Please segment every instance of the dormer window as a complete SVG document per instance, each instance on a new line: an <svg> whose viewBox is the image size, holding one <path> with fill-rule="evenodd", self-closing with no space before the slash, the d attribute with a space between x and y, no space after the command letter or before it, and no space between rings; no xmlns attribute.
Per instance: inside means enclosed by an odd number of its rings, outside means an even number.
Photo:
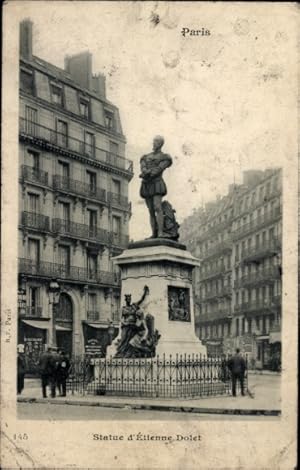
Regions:
<svg viewBox="0 0 300 470"><path fill-rule="evenodd" d="M52 102L58 105L62 106L63 102L62 97L62 89L59 85L53 84L51 84L51 92Z"/></svg>
<svg viewBox="0 0 300 470"><path fill-rule="evenodd" d="M34 94L34 89L33 72L30 70L28 70L21 68L20 73L20 88L24 91L30 94Z"/></svg>
<svg viewBox="0 0 300 470"><path fill-rule="evenodd" d="M114 116L112 112L106 110L105 113L105 122L106 128L110 129L114 129Z"/></svg>
<svg viewBox="0 0 300 470"><path fill-rule="evenodd" d="M83 118L88 119L89 119L89 102L83 98L80 98L79 105L80 103L80 113Z"/></svg>

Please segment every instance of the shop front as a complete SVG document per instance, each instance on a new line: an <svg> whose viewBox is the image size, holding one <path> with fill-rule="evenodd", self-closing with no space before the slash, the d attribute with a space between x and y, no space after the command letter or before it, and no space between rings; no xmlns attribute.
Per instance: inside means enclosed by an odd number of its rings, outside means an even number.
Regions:
<svg viewBox="0 0 300 470"><path fill-rule="evenodd" d="M45 349L46 343L47 345L49 326L49 319L42 320L20 319L19 322L19 334L18 343L24 345L24 354L26 375L31 375L35 376L39 374L39 362L40 356Z"/></svg>
<svg viewBox="0 0 300 470"><path fill-rule="evenodd" d="M257 350L256 367L258 369L269 369L270 359L270 350L269 335L262 335L256 337Z"/></svg>
<svg viewBox="0 0 300 470"><path fill-rule="evenodd" d="M220 340L206 339L208 340L202 340L203 345L206 346L207 350L207 356L210 357L221 357L223 353L223 342L220 338Z"/></svg>
<svg viewBox="0 0 300 470"><path fill-rule="evenodd" d="M113 339L117 336L118 330L116 327L106 324L102 323L92 322L83 321L83 332L85 347L85 352L87 353L91 352L92 349L97 350L97 354L101 357L105 357L106 355L107 347L112 343ZM93 348L90 347L93 346Z"/></svg>

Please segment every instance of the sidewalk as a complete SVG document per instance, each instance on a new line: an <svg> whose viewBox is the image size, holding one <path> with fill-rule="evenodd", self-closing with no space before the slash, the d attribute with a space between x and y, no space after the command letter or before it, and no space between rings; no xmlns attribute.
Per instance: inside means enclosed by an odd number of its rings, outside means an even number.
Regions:
<svg viewBox="0 0 300 470"><path fill-rule="evenodd" d="M21 396L18 396L18 402L37 403L46 403L67 405L88 406L97 406L115 408L137 409L141 410L178 411L198 413L225 414L258 415L280 415L280 376L271 376L265 377L253 375L249 379L249 388L254 397L247 395L243 397L222 396L187 399L144 398L134 397L98 396L93 395L69 394L65 397L49 398L45 399L41 398L41 392L40 381L36 379L25 379L25 387Z"/></svg>

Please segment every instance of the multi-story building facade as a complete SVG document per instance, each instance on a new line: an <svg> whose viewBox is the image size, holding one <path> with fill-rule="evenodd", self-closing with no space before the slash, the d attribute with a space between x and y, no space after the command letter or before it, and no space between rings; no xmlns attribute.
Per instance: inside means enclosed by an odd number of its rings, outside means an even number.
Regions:
<svg viewBox="0 0 300 470"><path fill-rule="evenodd" d="M112 333L112 324L117 325L120 299L120 282L118 273L114 267L112 258L126 247L128 242L128 226L131 213L131 206L128 200L128 184L133 175L133 163L125 158L125 138L123 134L118 109L106 97L104 75L92 75L92 56L88 52L65 58L65 70L56 67L32 55L32 23L27 19L20 26L20 48L19 161L20 165L19 180L19 342L25 343L25 352L33 361L45 344L55 341L70 354L82 354L89 339L96 339L104 352ZM51 302L50 282L59 286L59 300L57 305Z"/></svg>
<svg viewBox="0 0 300 470"><path fill-rule="evenodd" d="M182 238L194 254L200 258L201 264L194 277L194 287L196 302L196 330L201 340L207 345L209 354L219 354L232 352L235 347L240 347L256 367L275 367L281 356L281 245L282 223L282 186L280 169L263 171L248 171L244 173L243 185L231 185L227 196L206 205L206 209L197 212L182 224ZM193 226L193 235L189 235L189 226Z"/></svg>

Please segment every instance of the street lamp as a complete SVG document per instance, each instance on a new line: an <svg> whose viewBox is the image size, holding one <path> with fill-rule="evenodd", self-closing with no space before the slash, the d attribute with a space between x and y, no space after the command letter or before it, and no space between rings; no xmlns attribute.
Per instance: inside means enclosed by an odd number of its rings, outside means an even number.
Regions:
<svg viewBox="0 0 300 470"><path fill-rule="evenodd" d="M108 320L109 321L108 332L110 340L110 344L112 343L113 337L115 330L114 325L113 327L113 322Z"/></svg>
<svg viewBox="0 0 300 470"><path fill-rule="evenodd" d="M58 303L59 301L60 291L60 287L56 280L52 280L49 285L49 303L52 304L52 324L51 322L52 330L52 345L55 346L57 345L56 339L55 318L55 307Z"/></svg>

